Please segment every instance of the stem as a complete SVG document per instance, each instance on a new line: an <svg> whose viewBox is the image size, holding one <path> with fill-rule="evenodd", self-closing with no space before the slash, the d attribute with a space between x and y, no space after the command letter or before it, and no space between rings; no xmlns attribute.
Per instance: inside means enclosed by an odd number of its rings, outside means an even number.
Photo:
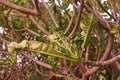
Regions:
<svg viewBox="0 0 120 80"><path fill-rule="evenodd" d="M35 52L39 52L39 53L51 56L61 58L73 61L77 62L79 60L72 59L67 57L54 54L41 51L31 50L29 50Z"/></svg>
<svg viewBox="0 0 120 80"><path fill-rule="evenodd" d="M111 17L115 20L116 20L114 16L109 13L103 6L100 1L101 0L97 0L98 3L103 10Z"/></svg>
<svg viewBox="0 0 120 80"><path fill-rule="evenodd" d="M81 5L79 8L80 8L79 11L77 21L72 31L67 38L69 40L76 30L79 25L82 13L84 2L84 0L82 0Z"/></svg>
<svg viewBox="0 0 120 80"><path fill-rule="evenodd" d="M43 62L37 60L33 58L29 55L28 55L25 53L20 53L29 59L40 65L45 67L49 69L53 69L52 66L49 65Z"/></svg>
<svg viewBox="0 0 120 80"><path fill-rule="evenodd" d="M26 22L25 29L25 30L29 32L34 35L39 37L40 35L39 34L35 32L30 29L29 30L29 26Z"/></svg>
<svg viewBox="0 0 120 80"><path fill-rule="evenodd" d="M88 64L92 66L103 66L101 67L106 66L112 64L120 59L120 55L118 55L116 56L111 59L104 61L95 62L93 61L88 61L84 63L87 64Z"/></svg>
<svg viewBox="0 0 120 80"><path fill-rule="evenodd" d="M71 19L67 28L64 33L65 34L68 32L73 22L75 15L76 11L73 11L73 14L71 15L73 15Z"/></svg>
<svg viewBox="0 0 120 80"><path fill-rule="evenodd" d="M49 35L51 34L42 27L42 26L37 23L37 21L35 21L35 20L30 14L29 17L32 22L35 26L37 26L38 29L47 35Z"/></svg>
<svg viewBox="0 0 120 80"><path fill-rule="evenodd" d="M54 24L55 24L56 27L59 27L58 23L53 15L51 11L47 5L46 2L43 1L45 0L41 0L45 6L49 13L52 19Z"/></svg>

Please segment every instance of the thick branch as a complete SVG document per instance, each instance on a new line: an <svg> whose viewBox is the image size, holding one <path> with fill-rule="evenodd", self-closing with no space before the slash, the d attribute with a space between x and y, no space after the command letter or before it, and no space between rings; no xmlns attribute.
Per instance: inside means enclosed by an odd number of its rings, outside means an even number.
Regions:
<svg viewBox="0 0 120 80"><path fill-rule="evenodd" d="M27 8L22 7L15 4L9 2L5 0L0 0L0 4L4 4L3 5L11 8L19 11L26 14L32 14L38 16L38 18L42 20L47 26L49 22L49 19L45 16L40 15L40 11L39 13L36 9L34 10Z"/></svg>
<svg viewBox="0 0 120 80"><path fill-rule="evenodd" d="M114 63L116 66L117 70L119 70L120 72L120 63L118 61ZM113 53L109 54L112 55L110 56L114 58L116 55ZM120 50L119 52L116 54L120 54Z"/></svg>
<svg viewBox="0 0 120 80"><path fill-rule="evenodd" d="M113 58L106 61L98 61L100 62L88 61L84 63L92 66L103 66L101 67L106 66L112 64L120 59L120 55L118 55L114 57Z"/></svg>
<svg viewBox="0 0 120 80"><path fill-rule="evenodd" d="M11 8L19 11L27 14L39 15L40 14L35 11L37 10L28 9L17 5L9 2L5 0L0 0L0 4L4 4L3 5Z"/></svg>
<svg viewBox="0 0 120 80"><path fill-rule="evenodd" d="M84 74L88 71L87 70L83 64L82 62L78 62L77 64L79 68L80 68L83 74Z"/></svg>
<svg viewBox="0 0 120 80"><path fill-rule="evenodd" d="M108 41L105 51L101 59L99 60L102 61L106 60L112 49L113 45L113 40L114 40L113 36L109 34ZM91 75L97 71L99 71L97 70L101 67L94 67L92 68L87 70L87 73L84 75L89 76Z"/></svg>

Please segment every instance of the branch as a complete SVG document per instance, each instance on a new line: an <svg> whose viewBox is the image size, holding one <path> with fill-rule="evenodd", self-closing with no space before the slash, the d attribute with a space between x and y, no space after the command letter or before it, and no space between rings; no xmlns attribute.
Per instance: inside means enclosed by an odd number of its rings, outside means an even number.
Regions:
<svg viewBox="0 0 120 80"><path fill-rule="evenodd" d="M6 40L0 35L0 40L4 41L2 42L10 43L10 41Z"/></svg>
<svg viewBox="0 0 120 80"><path fill-rule="evenodd" d="M88 59L89 52L90 46L90 44L88 44L86 49L85 56L85 60L87 63Z"/></svg>
<svg viewBox="0 0 120 80"><path fill-rule="evenodd" d="M68 74L67 63L65 59L61 59L60 57L59 61L60 65L60 70L64 76L63 77L64 80L67 80L67 76L66 75Z"/></svg>
<svg viewBox="0 0 120 80"><path fill-rule="evenodd" d="M79 78L78 78L73 70L70 70L70 73L72 77L76 80L84 80Z"/></svg>
<svg viewBox="0 0 120 80"><path fill-rule="evenodd" d="M103 10L111 17L115 20L116 20L114 16L109 13L103 6L100 1L101 0L97 0L98 3L102 9Z"/></svg>
<svg viewBox="0 0 120 80"><path fill-rule="evenodd" d="M115 64L117 69L120 71L120 63L118 61L113 64ZM117 55L113 54L113 51L110 55L112 56L110 57L115 57ZM116 54L120 54L120 50L119 52Z"/></svg>
<svg viewBox="0 0 120 80"><path fill-rule="evenodd" d="M37 21L35 21L35 20L30 14L29 17L32 22L35 26L37 26L38 29L47 35L49 35L51 34L42 27L42 26L37 23Z"/></svg>
<svg viewBox="0 0 120 80"><path fill-rule="evenodd" d="M48 17L44 15L40 15L42 16L37 16L38 18L42 20L45 24L46 25L50 24L48 23L50 22Z"/></svg>
<svg viewBox="0 0 120 80"><path fill-rule="evenodd" d="M77 64L83 74L84 74L88 71L87 70L83 63L82 62L78 62Z"/></svg>
<svg viewBox="0 0 120 80"><path fill-rule="evenodd" d="M119 70L120 72L120 63L119 62L115 62L115 63L117 70Z"/></svg>
<svg viewBox="0 0 120 80"><path fill-rule="evenodd" d="M0 0L0 4L4 4L3 5L11 8L19 11L27 14L32 14L38 16L40 14L35 11L37 10L28 9L17 5L9 2L5 0Z"/></svg>
<svg viewBox="0 0 120 80"><path fill-rule="evenodd" d="M78 62L77 64L80 69L82 73L82 80L86 80L85 77L86 77L85 74L87 71L86 65L85 67L84 64L82 62Z"/></svg>
<svg viewBox="0 0 120 80"><path fill-rule="evenodd" d="M39 24L38 23L31 15L28 15L28 16L34 25L38 27L38 29L47 35L51 34L47 31ZM27 7L29 10L30 6L30 2L31 1L27 0ZM39 15L38 17L40 18Z"/></svg>
<svg viewBox="0 0 120 80"><path fill-rule="evenodd" d="M76 11L73 11L73 14L71 15L73 15L71 19L67 28L64 33L65 34L68 32L73 22L75 15Z"/></svg>
<svg viewBox="0 0 120 80"><path fill-rule="evenodd" d="M25 30L26 30L32 34L39 37L40 35L39 34L35 32L30 29L29 30L29 25L27 24L26 23L24 31Z"/></svg>
<svg viewBox="0 0 120 80"><path fill-rule="evenodd" d="M24 18L28 16L23 14L18 14L10 12L10 14L11 16L20 17Z"/></svg>
<svg viewBox="0 0 120 80"><path fill-rule="evenodd" d="M32 0L33 3L37 12L40 14L39 10L38 1L39 0Z"/></svg>
<svg viewBox="0 0 120 80"><path fill-rule="evenodd" d="M112 49L114 41L114 39L113 35L109 35L108 40L108 42L104 53L102 58L99 60L102 61L106 60Z"/></svg>
<svg viewBox="0 0 120 80"><path fill-rule="evenodd" d="M112 14L114 17L116 21L117 18L117 14L116 16L115 8L113 4L113 1L112 0L108 0L108 1L110 4Z"/></svg>
<svg viewBox="0 0 120 80"><path fill-rule="evenodd" d="M94 32L96 35L97 41L100 42L100 33L97 27L94 28Z"/></svg>
<svg viewBox="0 0 120 80"><path fill-rule="evenodd" d="M86 3L84 3L84 7L87 11L91 13L97 17L99 22L106 31L109 32L110 28L109 29L108 24L106 24L107 21L103 19L100 15L97 14L99 13L95 13L95 11L89 7ZM82 2L82 0L78 0L81 2ZM96 12L98 12L97 9ZM104 21L105 21L105 22L104 23Z"/></svg>
<svg viewBox="0 0 120 80"><path fill-rule="evenodd" d="M111 21L107 21L107 23L111 24L109 25L113 25L113 26L119 23L119 20L118 23L116 22ZM118 19L120 19L119 17Z"/></svg>
<svg viewBox="0 0 120 80"><path fill-rule="evenodd" d="M101 61L102 61L106 60L112 49L114 41L113 35L110 35L109 33L108 41L105 51L103 55L100 60ZM87 70L86 74L84 75L89 76L93 74L97 71L99 71L97 70L101 67L94 67L92 68Z"/></svg>
<svg viewBox="0 0 120 80"><path fill-rule="evenodd" d="M41 16L40 14L36 9L34 10L22 7L15 4L9 2L5 0L0 0L0 4L4 4L3 5L11 8L19 11L26 14L31 14L35 15L40 19L47 25L48 25L49 21L49 19L45 16Z"/></svg>
<svg viewBox="0 0 120 80"><path fill-rule="evenodd" d="M56 27L59 27L58 23L52 13L49 7L47 6L46 2L43 1L45 0L41 0L45 6L49 13L52 19L54 24L55 24Z"/></svg>
<svg viewBox="0 0 120 80"><path fill-rule="evenodd" d="M60 65L60 68L62 72L62 74L67 75L68 73L67 67L67 63L65 59L61 59L60 57L59 61Z"/></svg>
<svg viewBox="0 0 120 80"><path fill-rule="evenodd" d="M118 16L117 23L118 24L120 24L120 15ZM119 13L117 14L120 14L120 12Z"/></svg>
<svg viewBox="0 0 120 80"><path fill-rule="evenodd" d="M85 62L85 64L93 66L103 66L101 67L106 66L112 64L120 59L120 55L118 55L114 57L113 58L106 61L98 61L100 62L89 61Z"/></svg>
<svg viewBox="0 0 120 80"><path fill-rule="evenodd" d="M48 76L50 75L40 72L38 67L36 63L34 63L36 70L36 72L42 76Z"/></svg>
<svg viewBox="0 0 120 80"><path fill-rule="evenodd" d="M83 8L84 2L84 0L82 0L78 14L77 22L76 23L71 33L68 35L67 39L69 40L76 30L80 22L81 17Z"/></svg>
<svg viewBox="0 0 120 80"><path fill-rule="evenodd" d="M37 60L33 58L29 55L27 55L27 54L22 52L21 54L25 56L27 58L40 65L44 67L49 69L53 69L51 65L50 67L50 65L43 62Z"/></svg>
<svg viewBox="0 0 120 80"><path fill-rule="evenodd" d="M8 17L5 15L7 14L3 15L3 22L5 25L10 31L17 39L19 42L20 38L18 34L17 36L17 34L14 29L14 28L9 25Z"/></svg>
<svg viewBox="0 0 120 80"><path fill-rule="evenodd" d="M73 6L74 8L79 9L79 6L75 4L72 0L69 0Z"/></svg>
<svg viewBox="0 0 120 80"><path fill-rule="evenodd" d="M83 5L86 10L94 15L95 14L93 10L85 3L83 4L85 5ZM82 2L82 0L78 0L81 2Z"/></svg>
<svg viewBox="0 0 120 80"><path fill-rule="evenodd" d="M100 13L94 3L92 1L92 5L94 5L94 8L93 9L97 18L100 20L100 24L102 21L105 26L103 26L106 30L108 33L111 29L111 28L109 24L107 23L106 19L103 18L100 14Z"/></svg>

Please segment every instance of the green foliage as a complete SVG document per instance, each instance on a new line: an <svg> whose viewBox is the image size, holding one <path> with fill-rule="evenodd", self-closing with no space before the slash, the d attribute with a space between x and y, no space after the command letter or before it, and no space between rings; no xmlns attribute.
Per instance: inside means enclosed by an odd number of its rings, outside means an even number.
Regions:
<svg viewBox="0 0 120 80"><path fill-rule="evenodd" d="M81 34L78 33L80 32L76 32L76 34L75 32L70 41L71 45L72 46L76 47L77 48L78 47L79 49L81 44L82 46L83 40L83 39L81 35Z"/></svg>
<svg viewBox="0 0 120 80"><path fill-rule="evenodd" d="M70 60L76 61L77 60L73 60L76 59L76 55L73 53L72 52L70 49L70 47L66 44L68 43L65 43L62 38L60 38L62 42L64 42L63 44L66 45L63 47L66 47L70 54L68 57L68 54L65 54L64 51L65 50L59 49L60 48L56 45L61 43L55 42L58 44L54 45L55 44L51 45L53 44L47 44L37 41L30 41L24 40L20 43L13 42L8 45L8 50L10 54L11 52L11 55L17 54L16 53L16 49L28 49L30 51L37 52L35 53L40 52L42 54L44 54L56 57L63 58ZM11 57L15 58L15 56L13 56ZM72 60L70 57L74 58ZM16 59L11 59L14 60ZM59 35L58 37L60 37ZM61 48L61 45L60 46Z"/></svg>
<svg viewBox="0 0 120 80"><path fill-rule="evenodd" d="M56 37L56 38L54 42L56 43L70 53L68 54L71 58L78 59L78 54L75 50L74 53L71 49L70 43L68 42L64 36L63 32L57 28L52 27L53 35L57 36ZM74 47L73 45L72 47Z"/></svg>
<svg viewBox="0 0 120 80"><path fill-rule="evenodd" d="M8 79L6 78L17 80L52 80L61 80L65 79L65 76L69 80L75 80L82 77L83 72L82 71L81 66L82 65L78 66L77 62L83 61L83 62L88 59L93 61L98 62L103 56L105 50L108 42L108 38L109 34L113 36L114 36L114 43L112 47L113 51L117 55L116 53L120 50L120 29L119 18L118 13L119 15L119 4L118 0L110 0L113 2L114 8L111 7L110 4L109 0L102 3L102 5L107 11L111 10L113 17L115 16L112 11L115 9L115 10L117 17L115 20L110 16L108 16L108 14L103 15L103 13L106 13L101 7L98 3L97 0L84 0L85 4L87 4L89 8L85 9L86 7L84 6L80 22L80 24L70 39L71 40L67 40L67 39L73 28L76 22L78 13L79 10L75 8L77 7L78 9L80 2L76 2L80 0L77 0L51 0L51 2L46 3L50 9L53 15L58 23L60 27L58 28L54 25L49 12L47 10L43 3L39 3L38 7L40 14L39 16L22 12L20 12L14 9L4 6L0 3L0 25L4 30L4 34L0 33L0 60L1 58L0 65L0 80L3 80L2 77ZM94 74L90 75L89 79L92 80L108 80L110 76L108 73L110 73L111 69L111 65L109 66L103 67ZM27 55L31 55L34 59L48 64L53 67L53 70L46 69L46 68L33 62L28 58L22 55L21 52L23 52L27 54ZM27 9L28 1L28 0L5 0L17 5L18 5ZM50 33L50 35L46 35L40 31L37 26L33 24L31 20L29 19L28 15L31 15L40 26ZM75 14L74 19L66 35L64 32L68 26L70 22L73 15L73 11L75 10ZM30 8L33 10L35 9L34 0L29 0ZM115 70L114 74L116 80L119 80L120 78L119 72ZM74 7L72 12L68 7L73 1L74 5ZM106 31L105 26L106 28L106 23L111 26L111 30ZM88 72L92 67L87 65L83 63L83 66L88 67ZM108 56L105 60L108 60L112 58ZM87 9L89 9L93 10L93 12L87 11ZM62 62L59 60L64 60L67 62ZM48 23L45 23L44 20L47 21L48 19ZM56 1L59 2L57 6ZM90 45L89 49L88 50L88 45ZM35 57L39 55L41 57ZM10 76L8 75L14 75L12 76L8 77ZM88 51L88 55L86 54ZM97 31L94 30L97 29Z"/></svg>
<svg viewBox="0 0 120 80"><path fill-rule="evenodd" d="M115 35L115 37L118 37L116 38L120 40L120 24L118 24L113 26L111 31L110 32L110 33Z"/></svg>
<svg viewBox="0 0 120 80"><path fill-rule="evenodd" d="M87 43L86 43L89 37L90 33L94 26L92 26L93 16L91 15L89 15L85 17L82 22L84 23L81 23L80 24L80 28L82 29L81 34L83 38L83 42L81 46L81 47L83 51L85 47ZM90 23L88 24L83 24L87 22L88 22ZM81 56L82 56L82 55L81 54Z"/></svg>

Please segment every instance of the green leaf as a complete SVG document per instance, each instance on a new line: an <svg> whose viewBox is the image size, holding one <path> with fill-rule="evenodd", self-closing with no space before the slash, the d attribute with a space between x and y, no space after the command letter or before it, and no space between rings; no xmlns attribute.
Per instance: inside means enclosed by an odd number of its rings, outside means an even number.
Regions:
<svg viewBox="0 0 120 80"><path fill-rule="evenodd" d="M49 44L48 43L46 44L42 42L36 41L34 41L30 40L32 41L24 40L23 41L19 43L13 42L11 42L8 46L8 50L11 55L11 58L9 59L11 63L12 62L13 63L15 59L16 49L26 49L33 52L38 53L39 53L51 56L61 58L67 59L68 60L77 61L76 58L77 55L72 53L72 55L74 57L70 58L71 56L70 57L64 56L66 55L62 53L64 52L60 51L63 50L58 48L60 47L56 44L55 46L53 43ZM70 49L66 43L64 41L64 43L67 47L67 49L69 49L70 51ZM13 57L13 61L12 59ZM62 41L62 38L61 39Z"/></svg>
<svg viewBox="0 0 120 80"><path fill-rule="evenodd" d="M92 26L93 16L94 15L90 15L89 24L88 26L83 24L82 22L80 26L82 30L81 34L84 40L83 41L82 46L81 44L82 50L84 49L88 39L89 35L91 31L92 27L91 24Z"/></svg>
<svg viewBox="0 0 120 80"><path fill-rule="evenodd" d="M119 33L120 28L120 24L116 24L118 25L114 25L111 30L110 33L113 34Z"/></svg>

